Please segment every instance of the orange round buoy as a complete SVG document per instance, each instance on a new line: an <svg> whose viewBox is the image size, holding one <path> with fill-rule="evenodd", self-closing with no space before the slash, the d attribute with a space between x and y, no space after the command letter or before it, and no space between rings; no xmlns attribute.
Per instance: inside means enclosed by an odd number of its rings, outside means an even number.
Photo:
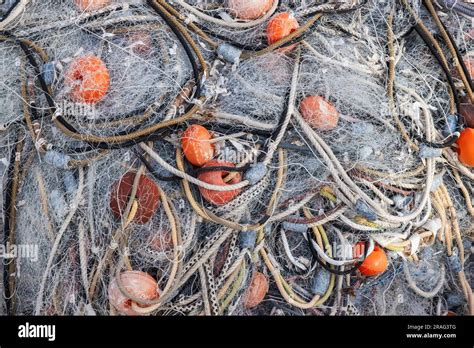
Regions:
<svg viewBox="0 0 474 348"><path fill-rule="evenodd" d="M331 103L327 101L323 98L319 96L309 96L304 98L300 105L300 111L302 116L306 121L310 125L314 128L322 130L331 130L335 128L338 124L339 118L339 114L337 110Z"/></svg>
<svg viewBox="0 0 474 348"><path fill-rule="evenodd" d="M268 25L267 30L267 38L269 45L273 44L286 37L299 28L299 24L293 15L287 12L283 12L276 15L271 19ZM281 52L285 53L292 49L296 45L292 45L281 50Z"/></svg>
<svg viewBox="0 0 474 348"><path fill-rule="evenodd" d="M459 161L463 164L470 167L474 167L474 128L465 128L461 133L460 137L457 141L458 149L457 149Z"/></svg>
<svg viewBox="0 0 474 348"><path fill-rule="evenodd" d="M110 77L109 72L104 62L99 58L93 55L88 55L76 59L71 64L65 74L65 83L70 89L70 96L73 101L81 103L96 103L103 99L109 89L110 81Z"/></svg>
<svg viewBox="0 0 474 348"><path fill-rule="evenodd" d="M200 192L204 199L213 204L218 205L222 205L227 203L236 197L241 191L241 189L239 189L228 191L218 191L210 190L200 187L199 188ZM231 184L236 184L241 182L241 174L236 172L236 174L229 183L224 182L224 178L229 174L229 172L221 170L216 171L204 172L198 175L198 179L207 183L215 185L223 186ZM235 167L234 164L229 162L216 160L211 160L204 165L203 168L210 167L220 166L231 167Z"/></svg>
<svg viewBox="0 0 474 348"><path fill-rule="evenodd" d="M213 158L214 154L214 146L210 141L212 137L211 133L204 127L200 125L190 125L183 134L181 138L181 143L183 150L185 156L188 161L194 165L198 166L202 166Z"/></svg>
<svg viewBox="0 0 474 348"><path fill-rule="evenodd" d="M132 221L140 224L144 224L148 222L156 211L159 205L160 199L159 191L156 183L145 175L141 175L138 184L136 195L136 200L138 204L138 208L135 216ZM111 190L110 207L116 218L121 218L129 199L136 173L128 172L119 180L115 182Z"/></svg>
<svg viewBox="0 0 474 348"><path fill-rule="evenodd" d="M388 263L387 257L383 249L376 245L373 251L366 258L363 262L358 268L361 273L366 276L375 276L383 273L387 269ZM355 246L359 247L358 251L364 243L359 243ZM356 252L354 256L357 257L361 256L360 252Z"/></svg>
<svg viewBox="0 0 474 348"><path fill-rule="evenodd" d="M244 296L243 304L244 308L249 309L255 307L261 303L265 297L269 289L269 284L267 278L261 272L256 272L253 276L249 287Z"/></svg>
<svg viewBox="0 0 474 348"><path fill-rule="evenodd" d="M110 4L110 0L75 0L75 3L81 11L95 11L100 9Z"/></svg>
<svg viewBox="0 0 474 348"><path fill-rule="evenodd" d="M148 300L154 300L159 298L159 290L158 285L154 278L147 273L139 271L125 271L120 276L121 283L124 289L131 295L139 299ZM119 288L119 287L115 278L109 283L108 292L109 300L115 309L121 313L132 316L140 315L132 309L132 300L124 295Z"/></svg>
<svg viewBox="0 0 474 348"><path fill-rule="evenodd" d="M228 6L232 14L236 16L237 18L247 20L253 20L257 19L262 16L269 11L273 4L273 0L228 0Z"/></svg>

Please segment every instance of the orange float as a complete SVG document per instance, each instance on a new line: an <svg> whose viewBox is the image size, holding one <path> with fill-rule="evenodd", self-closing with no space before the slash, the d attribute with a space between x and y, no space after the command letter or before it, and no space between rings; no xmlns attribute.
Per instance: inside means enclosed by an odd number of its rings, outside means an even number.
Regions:
<svg viewBox="0 0 474 348"><path fill-rule="evenodd" d="M269 11L273 4L273 0L228 0L228 6L231 13L240 19L249 20L253 20L257 19L262 16Z"/></svg>
<svg viewBox="0 0 474 348"><path fill-rule="evenodd" d="M160 199L159 191L156 183L145 175L141 175L138 184L136 195L136 200L138 204L138 208L135 216L132 221L139 224L144 224L148 222L156 211L159 205ZM110 207L115 217L121 219L124 211L129 200L129 196L132 190L134 180L136 173L128 172L119 180L115 182L111 190Z"/></svg>
<svg viewBox="0 0 474 348"><path fill-rule="evenodd" d="M216 205L222 205L227 203L236 197L241 191L241 189L232 190L228 191L218 191L210 190L200 187L199 188L200 192L205 200ZM230 173L222 170L216 171L203 172L198 175L198 179L207 183L215 185L223 186L231 184L236 184L241 182L241 174L236 172L236 174L229 183L224 182L224 178ZM229 167L235 167L234 164L229 162L216 160L211 160L203 166L203 168L210 167L222 166Z"/></svg>
<svg viewBox="0 0 474 348"><path fill-rule="evenodd" d="M459 161L466 166L470 167L474 167L474 128L465 128L461 133L460 137L457 141L458 149L457 149Z"/></svg>
<svg viewBox="0 0 474 348"><path fill-rule="evenodd" d="M70 90L70 97L74 102L91 104L96 103L103 99L108 91L110 84L110 77L109 72L104 62L99 58L93 55L87 55L76 59L72 62L65 74L65 83Z"/></svg>
<svg viewBox="0 0 474 348"><path fill-rule="evenodd" d="M249 287L244 296L243 304L244 308L249 309L255 307L261 303L265 297L269 289L269 284L267 278L261 272L256 272L253 276Z"/></svg>
<svg viewBox="0 0 474 348"><path fill-rule="evenodd" d="M293 15L287 12L283 12L276 15L271 19L268 25L267 30L267 39L269 44L271 45L286 37L299 28L299 24ZM293 46L286 47L280 50L280 52L285 53L291 50L296 45L291 45Z"/></svg>
<svg viewBox="0 0 474 348"><path fill-rule="evenodd" d="M82 11L95 11L100 9L110 4L110 0L75 0L75 3L78 8Z"/></svg>
<svg viewBox="0 0 474 348"><path fill-rule="evenodd" d="M363 262L358 268L361 273L366 276L375 276L381 274L386 270L388 266L388 262L387 257L383 249L376 245L371 253L367 256ZM363 251L364 247L364 243L361 242L356 244L355 249L354 257L359 257L365 253Z"/></svg>
<svg viewBox="0 0 474 348"><path fill-rule="evenodd" d="M300 105L300 111L302 116L310 126L317 129L324 130L331 130L335 128L338 124L339 120L339 114L336 108L330 103L323 98L319 96L309 96L304 98Z"/></svg>
<svg viewBox="0 0 474 348"><path fill-rule="evenodd" d="M204 127L200 125L190 125L183 134L181 138L181 143L184 154L187 160L191 163L196 166L202 166L213 158L214 154L214 146L210 141L212 137L211 133Z"/></svg>
<svg viewBox="0 0 474 348"><path fill-rule="evenodd" d="M150 301L151 300L155 300L159 298L159 290L158 285L154 278L147 273L139 271L126 271L120 274L121 285L128 293L137 299ZM132 309L132 304L134 301L123 294L118 285L116 279L113 279L109 284L108 291L109 301L118 312L131 316L140 315Z"/></svg>

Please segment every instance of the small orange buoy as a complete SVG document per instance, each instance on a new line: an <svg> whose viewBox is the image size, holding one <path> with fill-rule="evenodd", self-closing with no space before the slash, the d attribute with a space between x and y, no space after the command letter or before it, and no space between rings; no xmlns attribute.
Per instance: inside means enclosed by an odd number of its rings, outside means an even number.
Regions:
<svg viewBox="0 0 474 348"><path fill-rule="evenodd" d="M268 25L267 30L267 38L269 45L273 44L286 37L299 28L299 24L293 15L287 12L283 12L276 15L271 19ZM284 49L280 51L284 53L290 50L295 46L293 44L292 46L284 48Z"/></svg>
<svg viewBox="0 0 474 348"><path fill-rule="evenodd" d="M139 224L144 224L149 221L159 206L159 201L160 197L158 188L155 182L146 176L141 174L138 184L136 195L136 200L138 204L138 208L133 221ZM110 207L116 218L120 219L128 203L130 193L131 193L136 173L128 172L119 180L115 182L111 190Z"/></svg>
<svg viewBox="0 0 474 348"><path fill-rule="evenodd" d="M317 129L324 130L330 130L334 129L337 125L339 120L339 114L336 108L330 103L323 98L319 96L309 96L302 100L300 107L300 111L302 116L308 123L308 124Z"/></svg>
<svg viewBox="0 0 474 348"><path fill-rule="evenodd" d="M81 11L95 11L100 9L106 6L110 3L110 0L75 0L75 3Z"/></svg>
<svg viewBox="0 0 474 348"><path fill-rule="evenodd" d="M154 278L147 273L139 271L125 271L120 276L121 284L126 291L132 296L142 300L154 300L159 298L158 290L159 291L158 285ZM140 315L132 309L132 300L124 295L119 288L119 287L115 278L109 283L108 292L109 300L115 309L121 313L132 316Z"/></svg>
<svg viewBox="0 0 474 348"><path fill-rule="evenodd" d="M462 131L458 141L457 139L458 151L457 149L459 161L463 164L470 167L474 167L474 128L466 128Z"/></svg>
<svg viewBox="0 0 474 348"><path fill-rule="evenodd" d="M110 81L110 77L109 72L104 62L98 57L91 55L87 55L74 60L65 74L65 84L71 89L70 96L75 102L93 104L91 103L96 103L103 99L109 89Z"/></svg>
<svg viewBox="0 0 474 348"><path fill-rule="evenodd" d="M237 18L247 20L252 20L257 19L262 16L269 11L273 4L273 0L228 0L228 6L232 14L236 16Z"/></svg>
<svg viewBox="0 0 474 348"><path fill-rule="evenodd" d="M184 154L188 161L194 165L198 166L202 166L213 158L214 154L214 146L210 141L212 138L212 136L208 130L204 127L200 125L190 125L183 134L181 138L181 143L183 150Z"/></svg>
<svg viewBox="0 0 474 348"><path fill-rule="evenodd" d="M218 205L222 205L227 203L236 197L241 191L240 189L233 190L229 191L218 191L210 190L200 187L199 188L200 192L204 199L213 204ZM223 186L231 184L236 184L241 182L241 174L236 172L236 174L229 183L224 182L224 178L229 174L229 172L221 170L216 171L204 172L198 175L198 179L207 183L215 185ZM224 161L212 160L204 164L203 168L219 166L232 167L236 166L232 163Z"/></svg>
<svg viewBox="0 0 474 348"><path fill-rule="evenodd" d="M387 257L383 249L376 245L373 250L366 258L363 262L358 268L363 275L368 276L375 276L383 273L387 269L388 263ZM358 243L358 247L361 244L363 245L363 243ZM357 257L361 255L356 255Z"/></svg>
<svg viewBox="0 0 474 348"><path fill-rule="evenodd" d="M253 275L250 286L246 292L244 296L243 304L244 308L249 309L255 307L261 303L265 297L269 289L269 286L267 278L261 272L257 272Z"/></svg>

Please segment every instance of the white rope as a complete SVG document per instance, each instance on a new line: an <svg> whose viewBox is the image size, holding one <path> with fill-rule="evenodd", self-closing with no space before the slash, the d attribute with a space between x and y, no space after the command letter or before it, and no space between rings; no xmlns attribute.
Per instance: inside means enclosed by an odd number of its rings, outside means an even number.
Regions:
<svg viewBox="0 0 474 348"><path fill-rule="evenodd" d="M226 120L236 124L240 124L248 127L263 130L273 130L278 126L275 124L267 123L254 120L248 117L228 113L224 112L219 112L215 111L215 112L208 113L219 121Z"/></svg>
<svg viewBox="0 0 474 348"><path fill-rule="evenodd" d="M311 242L314 248L317 252L321 259L332 265L337 266L342 266L350 264L357 262L361 258L356 259L340 260L335 260L327 255L319 246L319 245L312 240L309 242Z"/></svg>
<svg viewBox="0 0 474 348"><path fill-rule="evenodd" d="M295 111L295 117L309 139L318 151L324 158L331 174L341 190L344 189L348 191L353 190L376 211L378 215L379 215L389 222L395 222L400 223L407 222L414 219L423 212L424 208L429 200L429 196L434 177L434 158L429 158L426 160L427 164L427 175L425 189L420 203L414 212L408 215L400 216L391 215L381 208L380 205L371 198L362 190L354 182L349 176L336 157L330 148L318 134L307 124L298 111ZM428 133L426 138L430 138Z"/></svg>
<svg viewBox="0 0 474 348"><path fill-rule="evenodd" d="M284 120L282 124L278 135L275 140L270 143L268 147L268 152L263 162L263 164L267 166L271 161L275 152L277 149L285 134L291 119L295 111L295 105L298 82L300 62L301 52L299 48L295 60L295 64L293 72L290 91L288 103L288 107L286 115Z"/></svg>
<svg viewBox="0 0 474 348"><path fill-rule="evenodd" d="M193 6L190 5L183 0L176 0L177 3L197 17L208 22L221 26L237 29L245 29L257 26L261 24L266 22L275 12L278 7L279 0L274 0L271 8L265 15L260 18L256 20L250 21L237 21L231 22L215 18L204 13L199 10Z"/></svg>
<svg viewBox="0 0 474 348"><path fill-rule="evenodd" d="M403 261L403 268L409 287L419 295L425 298L431 298L437 295L441 289L444 284L445 278L445 268L443 264L441 264L441 265L438 284L430 291L425 291L419 288L416 284L412 277L408 268L408 264L407 261Z"/></svg>
<svg viewBox="0 0 474 348"><path fill-rule="evenodd" d="M209 184L193 177L187 174L172 166L162 159L158 154L145 144L141 143L140 145L145 152L149 155L160 165L166 170L173 174L194 184L206 189L216 191L229 191L241 189L249 185L249 181L245 180L237 184L227 185L217 185Z"/></svg>
<svg viewBox="0 0 474 348"><path fill-rule="evenodd" d="M67 229L82 199L82 194L84 186L84 172L82 167L79 167L79 177L78 188L73 202L72 202L70 210L68 215L65 219L57 235L51 250L43 275L40 287L36 301L35 315L39 315L41 311L43 303L43 299L44 291L46 285L46 281L49 275L52 264L59 247L61 241L64 233Z"/></svg>
<svg viewBox="0 0 474 348"><path fill-rule="evenodd" d="M298 268L304 271L307 271L307 267L297 260L294 257L291 252L285 231L282 229L280 229L280 235L283 246L286 254L291 263Z"/></svg>
<svg viewBox="0 0 474 348"><path fill-rule="evenodd" d="M314 14L319 12L344 11L349 10L361 3L362 0L340 0L338 1L332 1L319 5L304 9L298 12L298 16L306 16Z"/></svg>
<svg viewBox="0 0 474 348"><path fill-rule="evenodd" d="M302 226L306 226L307 228L318 227L316 226L321 226L337 219L338 218L348 210L348 207L342 207L332 214L331 214L320 220L319 221L307 224L302 224Z"/></svg>
<svg viewBox="0 0 474 348"><path fill-rule="evenodd" d="M269 223L272 222L281 220L286 217L294 213L299 210L309 202L315 195L316 197L316 193L311 193L303 199L296 204L292 205L290 208L285 211L278 214L273 215L268 221Z"/></svg>
<svg viewBox="0 0 474 348"><path fill-rule="evenodd" d="M20 1L9 15L9 16L2 21L0 23L0 30L8 29L7 27L16 19L21 15L30 1L31 0L20 0Z"/></svg>

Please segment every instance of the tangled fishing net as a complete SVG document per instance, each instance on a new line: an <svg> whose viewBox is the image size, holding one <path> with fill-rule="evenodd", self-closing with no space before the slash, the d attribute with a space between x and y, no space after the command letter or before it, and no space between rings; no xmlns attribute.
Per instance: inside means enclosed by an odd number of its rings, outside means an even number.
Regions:
<svg viewBox="0 0 474 348"><path fill-rule="evenodd" d="M2 171L3 284L1 313L45 315L461 315L474 314L472 245L473 233L474 124L472 76L474 65L473 5L460 1L402 0L289 1L139 0L7 0L0 2L0 167Z"/></svg>

